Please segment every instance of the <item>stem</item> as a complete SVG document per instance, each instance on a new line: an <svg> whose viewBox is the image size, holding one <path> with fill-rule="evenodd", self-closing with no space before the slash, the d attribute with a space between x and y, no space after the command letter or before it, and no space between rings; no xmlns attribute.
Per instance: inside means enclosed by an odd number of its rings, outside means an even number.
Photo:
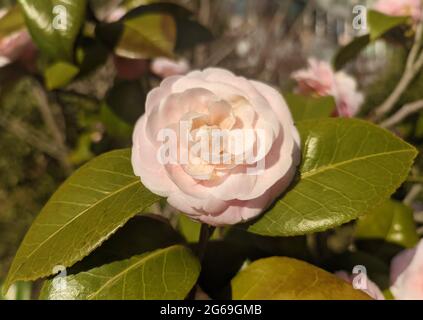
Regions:
<svg viewBox="0 0 423 320"><path fill-rule="evenodd" d="M196 249L196 253L199 260L202 265L202 261L203 262L208 242L213 233L215 229L216 228L206 224L202 224L201 227L198 245ZM187 299L190 300L195 300L196 295L198 288L198 283L196 283L196 284L188 295Z"/></svg>
<svg viewBox="0 0 423 320"><path fill-rule="evenodd" d="M201 263L203 261L207 246L209 240L213 233L215 229L215 227L210 226L206 224L202 224L200 232L200 235L197 250L197 255Z"/></svg>

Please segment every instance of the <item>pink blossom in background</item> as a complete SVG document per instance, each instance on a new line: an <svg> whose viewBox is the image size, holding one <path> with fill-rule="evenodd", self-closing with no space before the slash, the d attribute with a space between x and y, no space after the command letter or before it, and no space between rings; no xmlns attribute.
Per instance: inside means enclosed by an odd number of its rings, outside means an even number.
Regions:
<svg viewBox="0 0 423 320"><path fill-rule="evenodd" d="M219 69L209 69L202 71L194 71L185 76L174 76L166 78L159 87L152 90L148 95L145 107L146 112L136 124L133 136L132 163L135 174L140 177L143 184L154 193L167 198L169 204L195 220L215 226L231 225L252 219L264 211L289 186L295 175L301 157L299 136L288 107L280 94L268 85L236 76L227 70ZM235 157L244 160L248 152L237 153L224 142L217 151L212 149L212 155L220 157L222 153L230 154L230 163L215 163L199 156L194 146L200 133L208 135L217 130L219 132L239 132L244 139L245 150L262 150L254 162L247 164L234 161ZM165 128L175 133L178 145L175 162L163 163L159 156L164 144L157 139ZM190 155L188 161L183 163L180 156L184 150ZM256 171L252 170L258 163L263 164L263 170ZM209 152L209 144L205 148Z"/></svg>
<svg viewBox="0 0 423 320"><path fill-rule="evenodd" d="M367 289L362 289L363 293L364 292L371 297L376 300L385 300L385 298L383 294L379 288L374 282L367 278ZM342 279L351 284L353 283L354 279L357 275L350 274L345 271L339 271L335 272L335 275Z"/></svg>
<svg viewBox="0 0 423 320"><path fill-rule="evenodd" d="M105 21L111 23L115 22L121 19L127 12L127 10L121 7L115 9L106 17Z"/></svg>
<svg viewBox="0 0 423 320"><path fill-rule="evenodd" d="M291 77L298 83L295 90L298 94L314 96L333 96L336 103L336 109L335 116L346 117L353 117L358 113L365 97L357 90L357 84L354 78L353 78L344 72L335 72L331 66L326 62L310 58L308 62L308 68L294 72Z"/></svg>
<svg viewBox="0 0 423 320"><path fill-rule="evenodd" d="M176 60L178 61L172 60L164 57L160 57L154 59L151 65L151 71L156 75L162 78L165 78L171 76L179 75L183 75L189 72L190 68L188 61L184 59Z"/></svg>
<svg viewBox="0 0 423 320"><path fill-rule="evenodd" d="M357 83L354 78L343 72L337 72L335 75L335 86L334 90L335 94L335 99L337 106L337 116L346 117L352 117L356 115L360 110L360 108L364 101L364 96L357 89Z"/></svg>
<svg viewBox="0 0 423 320"><path fill-rule="evenodd" d="M18 60L24 55L28 55L32 50L32 53L35 49L30 36L28 32L25 29L15 32L10 35L0 39L0 67L3 67ZM7 10L2 10L0 13L0 18L7 14Z"/></svg>
<svg viewBox="0 0 423 320"><path fill-rule="evenodd" d="M397 16L408 16L412 17L415 22L421 21L422 15L422 0L380 0L374 5L374 9L386 15Z"/></svg>
<svg viewBox="0 0 423 320"><path fill-rule="evenodd" d="M409 249L405 250L394 257L391 263L391 287L390 289L396 300L423 300L423 241L422 239L415 249Z"/></svg>
<svg viewBox="0 0 423 320"><path fill-rule="evenodd" d="M328 63L323 61L319 61L311 57L308 62L308 68L297 71L292 74L292 78L297 81L297 86L296 91L301 94L305 95L309 95L326 96L334 94L335 78L334 72L332 68Z"/></svg>

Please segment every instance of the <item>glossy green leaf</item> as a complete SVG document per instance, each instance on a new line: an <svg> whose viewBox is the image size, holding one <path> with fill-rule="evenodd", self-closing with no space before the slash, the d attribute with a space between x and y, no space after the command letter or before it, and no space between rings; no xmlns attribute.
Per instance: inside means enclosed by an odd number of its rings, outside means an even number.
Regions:
<svg viewBox="0 0 423 320"><path fill-rule="evenodd" d="M14 6L1 18L0 19L0 40L3 38L12 34L15 32L25 28L25 21L19 6Z"/></svg>
<svg viewBox="0 0 423 320"><path fill-rule="evenodd" d="M124 21L124 31L121 39L116 49L117 54L124 57L136 59L140 59L153 58L157 56L172 56L175 45L176 37L176 26L173 17L169 15L159 14L147 14L138 17L129 19Z"/></svg>
<svg viewBox="0 0 423 320"><path fill-rule="evenodd" d="M33 39L41 51L49 57L55 60L72 61L75 41L79 33L84 21L86 6L86 0L76 0L72 1L62 0L37 1L29 0L19 0L25 16L27 25Z"/></svg>
<svg viewBox="0 0 423 320"><path fill-rule="evenodd" d="M339 70L343 68L347 63L357 57L362 50L364 50L370 43L370 35L363 35L352 40L349 44L339 49L334 58L333 62L335 70Z"/></svg>
<svg viewBox="0 0 423 320"><path fill-rule="evenodd" d="M183 238L169 223L169 221L158 216L144 215L138 215L130 220L121 228L100 246L81 261L77 263L68 269L68 274L75 274L107 264L117 261L124 260L149 252L169 247L173 245L186 243Z"/></svg>
<svg viewBox="0 0 423 320"><path fill-rule="evenodd" d="M111 263L100 267L63 278L58 278L48 281L43 288L40 298L54 300L181 300L185 298L195 284L200 272L200 263L188 248L178 245L137 256L125 260ZM60 285L57 281L66 281L66 286Z"/></svg>
<svg viewBox="0 0 423 320"><path fill-rule="evenodd" d="M45 70L44 74L46 86L49 90L52 90L63 87L67 85L77 76L79 72L79 68L72 64L65 62L57 62Z"/></svg>
<svg viewBox="0 0 423 320"><path fill-rule="evenodd" d="M322 118L326 118L332 115L334 111L336 106L334 98L330 96L324 97L310 97L289 93L285 93L284 97L290 109L293 116L295 122L306 120Z"/></svg>
<svg viewBox="0 0 423 320"><path fill-rule="evenodd" d="M419 240L413 216L413 212L411 208L399 202L392 200L390 200L385 202L358 220L355 232L356 239L379 239L406 247L411 248L415 246Z"/></svg>
<svg viewBox="0 0 423 320"><path fill-rule="evenodd" d="M402 183L406 178L417 152L415 148L398 138L388 131L362 120L334 118L334 119L313 120L300 122L297 126L301 135L302 145L302 161L299 180L263 215L249 226L249 231L267 236L284 236L301 235L330 229L356 219L370 210L389 197Z"/></svg>
<svg viewBox="0 0 423 320"><path fill-rule="evenodd" d="M184 214L180 214L178 218L178 224L177 226L178 230L184 237L188 242L193 243L198 242L200 234L201 227L201 223L193 221L185 215Z"/></svg>
<svg viewBox="0 0 423 320"><path fill-rule="evenodd" d="M115 54L122 57L133 59L147 59L159 56L172 56L176 41L176 26L174 18L170 14L154 13L145 13L138 16L131 16L113 24L100 25L97 29L97 33L101 39L110 46L113 46Z"/></svg>
<svg viewBox="0 0 423 320"><path fill-rule="evenodd" d="M131 218L149 207L160 199L145 188L138 177L134 176L130 158L130 150L125 149L107 153L89 162L78 170L56 191L34 222L24 239L15 257L6 282L6 287L17 280L32 280L51 275L55 266L60 265L67 267L71 266L89 254Z"/></svg>
<svg viewBox="0 0 423 320"><path fill-rule="evenodd" d="M294 259L282 257L272 257L255 261L245 269L240 272L232 281L232 298L235 300L372 300L369 296L361 291L355 289L349 284L336 276L305 262Z"/></svg>
<svg viewBox="0 0 423 320"><path fill-rule="evenodd" d="M385 34L385 33L398 26L403 25L410 21L410 17L406 16L389 16L377 11L369 10L368 17L367 21L370 29L370 37L372 42Z"/></svg>

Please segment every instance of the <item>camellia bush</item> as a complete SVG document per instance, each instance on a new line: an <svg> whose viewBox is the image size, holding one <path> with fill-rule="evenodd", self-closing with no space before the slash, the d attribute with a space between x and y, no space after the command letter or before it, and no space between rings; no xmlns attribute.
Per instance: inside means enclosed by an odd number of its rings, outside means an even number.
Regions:
<svg viewBox="0 0 423 320"><path fill-rule="evenodd" d="M183 53L200 43L213 40L211 32L195 20L191 12L180 5L155 1L107 1L65 0L40 1L20 0L17 5L2 13L0 21L0 62L6 68L20 64L26 74L32 74L42 100L60 103L66 98L82 98L88 110L81 113L85 131L72 152L66 153L66 140L46 110L44 120L55 138L46 149L68 176L37 216L22 242L9 271L4 286L5 292L15 282L44 280L39 299L359 299L423 299L422 275L423 252L413 215L414 205L420 195L418 148L421 142L422 100L402 102L403 95L415 85L423 66L423 7L420 1L402 1L406 7L399 6L397 1L383 1L367 13L368 34L358 37L338 52L332 64L312 58L304 68L293 73L294 90L283 93L268 84L238 76L228 70L213 67L192 71ZM366 97L358 88L356 80L342 68L376 40L397 46L391 38L401 38L401 45L409 57L393 91L385 91L384 101L365 110L363 106ZM75 92L74 87L105 62L110 58L120 80L104 100ZM94 157L89 148L99 120L113 138L132 135L132 144ZM131 107L124 101L125 97L132 101Z"/></svg>

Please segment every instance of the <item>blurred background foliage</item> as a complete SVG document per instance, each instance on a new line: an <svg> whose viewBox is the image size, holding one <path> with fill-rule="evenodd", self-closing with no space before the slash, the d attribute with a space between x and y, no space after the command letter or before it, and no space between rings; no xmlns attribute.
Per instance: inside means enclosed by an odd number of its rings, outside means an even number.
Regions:
<svg viewBox="0 0 423 320"><path fill-rule="evenodd" d="M93 26L105 18L112 8L123 5L128 8L159 1L143 0L91 0L86 23L77 41L76 59L79 65L77 75L72 73L72 66L54 65L59 70L54 70L49 59L39 54L35 67L16 62L0 70L0 282L4 278L19 244L35 216L61 182L76 168L97 155L109 150L130 146L133 124L143 112L143 107L147 92L159 83L160 78L150 71L151 58L166 52L165 48L145 50L145 65L137 64L138 74L122 76L122 70L128 70L118 53L110 50L108 41L113 41L113 24L98 29L97 37L93 38ZM193 69L217 66L227 68L238 74L270 83L284 91L292 89L291 72L304 67L308 57L313 56L330 61L337 50L361 33L352 28L352 6L359 3L370 7L373 1L289 0L181 0L172 1L194 12L193 19L181 19L179 13L173 12L176 18L176 49L172 57L185 57ZM363 115L382 102L394 87L405 63L407 46L402 42L387 45L385 41L378 41L368 47L353 61L346 65L346 69L355 76L366 97ZM399 133L416 145L421 145L423 136L423 116L415 115L401 127ZM327 240L340 255L350 244L352 228L348 225L333 232L328 237L337 237L337 241ZM404 95L399 105L419 99L423 88L423 73ZM276 249L295 256L295 248L305 246L303 238L284 243L271 243ZM267 239L253 239L248 235L248 242L258 247L253 257L265 255L260 247ZM166 19L163 33L166 37L173 32L173 24ZM0 0L0 9L15 6L16 0ZM235 242L245 236L227 235ZM133 48L134 43L127 43L123 46ZM416 210L423 210L418 201ZM26 290L18 287L15 292ZM300 257L307 261L311 257Z"/></svg>

